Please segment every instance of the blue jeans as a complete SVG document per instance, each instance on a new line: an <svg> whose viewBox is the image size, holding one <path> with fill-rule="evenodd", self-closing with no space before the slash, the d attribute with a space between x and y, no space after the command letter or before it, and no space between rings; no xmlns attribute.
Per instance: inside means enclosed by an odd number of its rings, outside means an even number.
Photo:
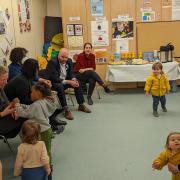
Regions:
<svg viewBox="0 0 180 180"><path fill-rule="evenodd" d="M161 96L152 96L153 100L153 111L157 111L159 103L159 100L161 102L161 106L163 110L166 106L166 99L165 95Z"/></svg>
<svg viewBox="0 0 180 180"><path fill-rule="evenodd" d="M21 175L22 180L48 180L48 178L46 174L45 168L43 167L38 167L36 168L23 168L22 171L22 177Z"/></svg>

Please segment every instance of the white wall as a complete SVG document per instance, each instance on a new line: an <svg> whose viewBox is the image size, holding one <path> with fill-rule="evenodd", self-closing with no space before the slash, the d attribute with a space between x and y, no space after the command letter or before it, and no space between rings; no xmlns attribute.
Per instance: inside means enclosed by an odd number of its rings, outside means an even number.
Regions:
<svg viewBox="0 0 180 180"><path fill-rule="evenodd" d="M61 0L47 0L47 16L60 17L61 17L61 7L60 9Z"/></svg>
<svg viewBox="0 0 180 180"><path fill-rule="evenodd" d="M16 42L15 46L18 46L26 48L29 52L30 56L35 58L37 54L41 54L44 41L44 16L46 16L47 12L46 0L30 0L30 12L31 20L30 18L31 24L31 32L21 33L20 32L19 26L17 0L0 0L0 6L3 10L4 9L8 7L11 16L11 20L9 26L8 24L8 28L11 33L15 38L15 42ZM2 53L0 50L0 55L1 57ZM4 37L0 37L0 41L2 38Z"/></svg>

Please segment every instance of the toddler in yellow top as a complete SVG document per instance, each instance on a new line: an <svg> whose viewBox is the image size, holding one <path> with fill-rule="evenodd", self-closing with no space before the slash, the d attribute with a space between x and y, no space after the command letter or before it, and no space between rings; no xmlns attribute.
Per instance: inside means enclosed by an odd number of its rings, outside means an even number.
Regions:
<svg viewBox="0 0 180 180"><path fill-rule="evenodd" d="M165 94L168 94L170 90L170 85L168 79L166 75L163 71L163 67L161 63L159 62L157 62L153 64L152 68L152 72L148 77L146 81L145 88L146 95L147 95L151 94L153 99L153 114L155 117L159 117L158 110L157 112L159 101L161 102L161 106L163 110L163 112L167 112L166 105L166 99Z"/></svg>
<svg viewBox="0 0 180 180"><path fill-rule="evenodd" d="M168 135L166 143L166 149L162 152L160 154L153 162L152 167L155 169L160 170L166 165L169 163L170 163L177 166L179 163L180 165L180 133L178 132L173 132ZM178 173L172 173L172 180L180 180L180 172L176 172Z"/></svg>

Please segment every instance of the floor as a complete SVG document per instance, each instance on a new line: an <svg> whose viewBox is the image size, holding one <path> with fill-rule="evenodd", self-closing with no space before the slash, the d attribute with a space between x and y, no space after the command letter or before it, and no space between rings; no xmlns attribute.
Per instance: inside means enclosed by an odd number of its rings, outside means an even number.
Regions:
<svg viewBox="0 0 180 180"><path fill-rule="evenodd" d="M87 114L77 111L77 104L75 107L71 106L70 107L73 113L75 120L69 122L63 134L57 135L53 141L53 145L52 149L54 166L53 180L115 180L119 179L126 180L159 180L170 179L170 174L166 167L161 171L153 171L151 165L153 160L164 148L164 147L168 133L172 131L179 131L180 103L180 92L167 94L167 105L168 113L163 113L160 108L160 117L156 118L152 116L152 100L151 96L146 97L143 92L143 89L136 90L125 90L117 91L110 95L101 92L102 99L98 99L94 96L94 105L89 108L93 109L91 114ZM13 178L12 174L13 170L14 156L12 156L5 144L1 142L0 157L3 161L4 175L4 180L21 179L19 178ZM15 149L20 141L18 137L10 141L14 148Z"/></svg>

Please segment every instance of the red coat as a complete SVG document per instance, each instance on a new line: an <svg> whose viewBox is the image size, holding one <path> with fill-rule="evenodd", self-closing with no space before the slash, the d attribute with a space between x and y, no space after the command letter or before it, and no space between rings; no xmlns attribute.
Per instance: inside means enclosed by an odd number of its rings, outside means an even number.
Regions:
<svg viewBox="0 0 180 180"><path fill-rule="evenodd" d="M79 72L80 69L91 68L93 68L95 71L96 67L95 60L95 55L91 53L88 57L86 56L84 52L79 54L77 59L76 62L74 69L75 72Z"/></svg>

